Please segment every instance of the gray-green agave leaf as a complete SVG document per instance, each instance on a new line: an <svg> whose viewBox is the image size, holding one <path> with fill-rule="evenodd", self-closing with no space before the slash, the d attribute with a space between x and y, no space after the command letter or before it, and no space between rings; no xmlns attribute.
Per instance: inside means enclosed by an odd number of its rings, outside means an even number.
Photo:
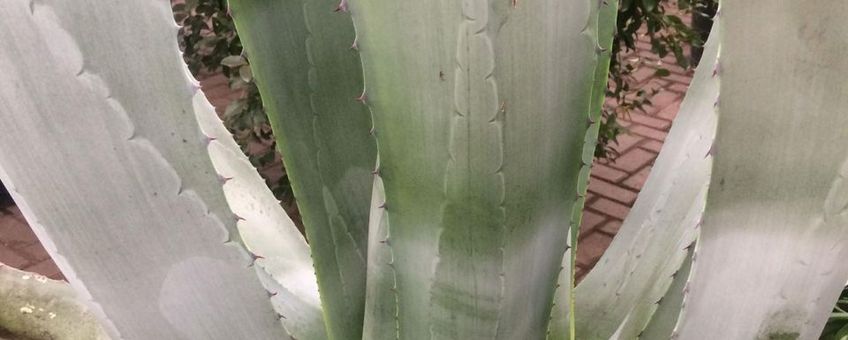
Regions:
<svg viewBox="0 0 848 340"><path fill-rule="evenodd" d="M848 13L848 2L837 0L762 3L742 0L724 0L721 11L720 49L717 71L721 89L717 105L720 118L714 151L716 156L700 238L693 258L692 273L682 317L676 332L680 339L812 339L818 337L848 276L848 214L847 151L848 139L848 59L844 56L848 43L848 29L844 21Z"/></svg>
<svg viewBox="0 0 848 340"><path fill-rule="evenodd" d="M14 0L0 3L0 31L8 43L0 53L0 64L5 73L0 82L0 175L32 227L78 294L113 338L212 339L255 338L279 338L304 327L276 314L268 297L276 292L263 287L255 272L275 277L277 283L301 299L288 300L305 311L319 311L316 287L305 242L279 207L223 127L186 68L177 47L176 28L167 2L136 0L117 3ZM241 241L249 241L251 254L245 251ZM320 313L309 324L322 324ZM259 242L263 240L274 244L275 249Z"/></svg>
<svg viewBox="0 0 848 340"><path fill-rule="evenodd" d="M240 38L244 45L268 114L304 224L320 289L328 335L334 339L354 339L361 336L364 306L369 206L373 171L376 159L376 146L370 132L372 125L368 109L359 98L363 90L361 61L355 47L355 35L350 15L337 0L235 0L230 3Z"/></svg>
<svg viewBox="0 0 848 340"><path fill-rule="evenodd" d="M365 327L364 339L433 339L537 339L545 336L561 261L568 247L572 208L582 203L578 179L584 166L583 143L589 129L593 82L599 58L597 1L400 1L379 0L350 2L364 69L367 103L372 110L380 161L377 173L384 200L373 204L372 216L380 216L371 234Z"/></svg>
<svg viewBox="0 0 848 340"><path fill-rule="evenodd" d="M713 72L719 45L715 34L706 45L702 60L660 154L642 191L612 243L596 266L577 287L575 309L577 339L607 339L616 334L616 338L629 339L636 337L648 323L657 307L657 303L665 294L686 257L687 250L695 240L704 207L712 160L709 154L714 138L717 119L714 105L718 95L718 82ZM712 31L717 32L718 22Z"/></svg>

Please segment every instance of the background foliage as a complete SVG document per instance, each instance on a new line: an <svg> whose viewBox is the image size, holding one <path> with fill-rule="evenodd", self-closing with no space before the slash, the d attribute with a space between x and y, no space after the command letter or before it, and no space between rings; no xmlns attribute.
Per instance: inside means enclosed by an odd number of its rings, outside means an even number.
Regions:
<svg viewBox="0 0 848 340"><path fill-rule="evenodd" d="M655 89L638 87L632 74L637 68L641 60L632 56L631 52L636 50L636 42L643 33L649 39L652 53L662 59L671 54L678 66L688 70L694 66L684 48L690 46L697 48L701 47L706 38L689 26L680 17L684 15L696 15L697 9L715 5L715 0L683 0L678 2L665 0L621 0L620 4L615 35L611 54L608 87L606 95L615 105L604 105L600 128L598 146L595 151L595 157L613 159L619 155L615 152L616 137L625 130L618 122L618 118L626 115L633 110L643 110L643 106L651 104L650 97L656 93ZM661 78L671 74L667 69L659 68L655 76Z"/></svg>
<svg viewBox="0 0 848 340"><path fill-rule="evenodd" d="M820 339L827 340L841 340L848 339L848 287L844 288L824 329Z"/></svg>

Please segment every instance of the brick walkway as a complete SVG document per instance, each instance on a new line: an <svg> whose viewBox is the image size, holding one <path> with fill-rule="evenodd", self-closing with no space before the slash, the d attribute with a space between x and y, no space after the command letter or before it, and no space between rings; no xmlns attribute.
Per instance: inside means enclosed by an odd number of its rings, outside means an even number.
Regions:
<svg viewBox="0 0 848 340"><path fill-rule="evenodd" d="M654 161L658 154L690 82L692 74L675 65L673 59L669 56L660 61L650 51L650 43L641 39L629 60L640 66L634 71L633 76L638 85L633 88L654 89L658 91L651 99L652 105L645 108L645 112L632 112L627 116L619 118L619 123L627 128L628 132L618 136L615 148L619 155L614 162L596 160L593 165L578 247L578 278L592 268L612 241L649 174ZM654 78L655 71L661 66L672 73L664 78Z"/></svg>
<svg viewBox="0 0 848 340"><path fill-rule="evenodd" d="M616 149L620 155L615 162L596 161L593 166L578 250L578 275L582 276L595 264L612 240L648 175L673 119L676 115L684 93L692 76L675 65L673 59L657 60L650 52L650 43L640 38L636 50L628 60L638 66L633 75L640 88L659 90L651 99L653 105L647 108L645 113L632 113L627 117L620 117L619 123L628 128L629 132L619 136ZM0 262L22 269L35 272L53 278L64 278L28 226L16 206L0 209ZM229 90L226 79L220 74L205 79L201 82L205 93L220 114L229 102L239 95ZM659 65L671 71L671 75L660 79L653 77Z"/></svg>
<svg viewBox="0 0 848 340"><path fill-rule="evenodd" d="M61 273L49 256L36 237L16 206L13 205L0 209L0 262L11 266L17 268L41 274L54 279L64 279Z"/></svg>

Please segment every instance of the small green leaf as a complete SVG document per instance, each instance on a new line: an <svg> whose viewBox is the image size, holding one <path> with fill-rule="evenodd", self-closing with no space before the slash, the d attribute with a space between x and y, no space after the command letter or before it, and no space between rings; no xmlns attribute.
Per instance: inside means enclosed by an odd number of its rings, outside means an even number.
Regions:
<svg viewBox="0 0 848 340"><path fill-rule="evenodd" d="M222 65L233 68L241 66L246 64L246 60L241 56L239 55L231 55L226 57L221 60L221 65Z"/></svg>
<svg viewBox="0 0 848 340"><path fill-rule="evenodd" d="M642 6L645 10L645 11L649 12L653 11L656 7L657 3L657 0L642 0Z"/></svg>
<svg viewBox="0 0 848 340"><path fill-rule="evenodd" d="M231 102L227 107L223 115L224 119L229 119L239 113L244 109L246 102L242 100L238 100Z"/></svg>
<svg viewBox="0 0 848 340"><path fill-rule="evenodd" d="M843 340L848 339L848 325L846 325L840 329L836 334L834 337L834 339L839 340Z"/></svg>
<svg viewBox="0 0 848 340"><path fill-rule="evenodd" d="M239 69L239 74L241 79L246 82L251 82L253 78L253 75L251 69L249 65L242 65Z"/></svg>
<svg viewBox="0 0 848 340"><path fill-rule="evenodd" d="M670 75L670 71L668 69L662 68L658 68L660 69L657 69L654 75L658 77L665 77Z"/></svg>

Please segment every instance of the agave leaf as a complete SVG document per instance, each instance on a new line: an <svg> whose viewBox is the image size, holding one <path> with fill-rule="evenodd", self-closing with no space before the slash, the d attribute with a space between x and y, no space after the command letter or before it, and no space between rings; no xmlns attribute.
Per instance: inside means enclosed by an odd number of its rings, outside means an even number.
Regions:
<svg viewBox="0 0 848 340"><path fill-rule="evenodd" d="M684 290L690 277L691 264L694 247L690 247L687 252L687 256L684 261L679 270L675 275L666 293L661 300L657 301L657 307L647 326L637 335L639 339L670 339L673 332L681 310L684 303ZM619 339L628 339L622 336L624 328L620 328L617 334Z"/></svg>
<svg viewBox="0 0 848 340"><path fill-rule="evenodd" d="M376 1L353 1L352 10L363 61L368 101L373 113L380 159L379 173L386 200L375 206L386 231L371 239L371 247L385 247L381 257L370 258L364 339L408 338L473 339L539 339L544 336L557 277L566 248L572 207L579 201L577 181L580 170L597 54L595 1Z"/></svg>
<svg viewBox="0 0 848 340"><path fill-rule="evenodd" d="M369 221L368 266L367 270L368 281L366 299L383 299L388 298L380 295L389 292L393 293L397 291L396 275L392 267L394 263L392 248L386 244L390 238L388 227L388 222L386 210L380 207L385 201L385 192L383 181L379 176L375 176L372 194L371 213ZM376 306L369 304L364 317L363 339L373 338L377 335L381 335L386 338L399 338L399 324L385 321L394 319L397 315L397 303L387 303Z"/></svg>
<svg viewBox="0 0 848 340"><path fill-rule="evenodd" d="M235 148L219 121L208 121L212 111L186 70L177 47L175 27L167 2L133 1L110 4L88 1L69 3L58 1L8 1L0 5L0 31L8 38L8 48L0 52L0 62L7 73L0 84L1 127L5 132L0 137L0 176L54 260L113 338L277 338L287 334L280 324L241 244L236 228L238 218L227 208L227 199L245 198L233 207L245 216L240 226L260 225L257 232L291 247L287 263L293 268L310 268L303 241L287 223L273 209L265 210L268 191L248 192L259 178L242 178L244 155L219 155ZM294 282L310 282L311 271L292 271L288 279ZM222 188L216 169L234 177ZM272 268L277 251L257 267ZM260 211L249 215L242 212L249 201ZM279 221L277 228L261 226L264 221ZM259 244L250 247L258 254L266 251ZM211 143L201 130L219 139ZM208 120L199 128L197 119ZM300 287L300 294L311 289Z"/></svg>
<svg viewBox="0 0 848 340"><path fill-rule="evenodd" d="M718 81L712 76L719 42L714 38L708 41L701 63L661 152L643 189L615 239L596 266L577 287L575 313L578 339L608 339L621 328L617 336L624 339L635 338L648 322L656 307L656 302L665 294L697 233L697 226L703 210L711 163L711 159L708 155L714 136L717 117L713 109L718 91Z"/></svg>
<svg viewBox="0 0 848 340"><path fill-rule="evenodd" d="M354 30L349 14L343 11L344 2L337 6L338 0L305 1L240 0L231 2L240 38L244 44L276 138L304 223L318 277L329 336L334 339L354 339L361 336L364 305L368 215L373 171L376 158L375 141L369 134L371 127L370 114L366 106L356 100L363 90L361 64L357 51L350 46L354 43Z"/></svg>
<svg viewBox="0 0 848 340"><path fill-rule="evenodd" d="M848 198L846 150L848 119L844 108L848 106L848 60L844 54L848 41L844 20L848 12L848 2L838 0L806 2L775 2L768 5L748 1L722 0L721 50L719 58L721 97L718 107L720 118L716 140L716 155L704 222L693 262L693 272L678 333L681 339L812 339L818 337L848 275L848 223L846 209Z"/></svg>
<svg viewBox="0 0 848 340"><path fill-rule="evenodd" d="M606 94L610 57L616 23L618 11L618 0L597 2L597 30L598 48L603 49L603 53L599 54L598 63L595 69L589 113L589 125L584 140L582 158L582 166L578 179L578 196L585 197L588 187L591 165L594 159L594 152L596 147L604 101ZM573 337L574 321L573 313L570 318L568 311L573 308L574 297L573 291L575 275L576 247L567 251L563 259L563 270L559 273L557 289L554 296L547 338L552 339L564 339ZM572 220L570 232L570 240L577 240L579 236L585 199L579 199L572 208Z"/></svg>
<svg viewBox="0 0 848 340"><path fill-rule="evenodd" d="M263 180L216 115L215 111L204 95L199 92L194 96L194 111L202 132L208 139L207 150L218 176L226 181L223 186L223 191L237 220L238 230L246 247L256 259L257 273L265 288L272 295L271 301L288 333L298 339L323 339L327 337L319 296L317 283L308 246L292 220L288 216Z"/></svg>
<svg viewBox="0 0 848 340"><path fill-rule="evenodd" d="M24 338L31 338L108 340L109 338L96 319L79 299L73 289L65 282L53 280L37 274L21 271L0 263L0 333L5 331Z"/></svg>

